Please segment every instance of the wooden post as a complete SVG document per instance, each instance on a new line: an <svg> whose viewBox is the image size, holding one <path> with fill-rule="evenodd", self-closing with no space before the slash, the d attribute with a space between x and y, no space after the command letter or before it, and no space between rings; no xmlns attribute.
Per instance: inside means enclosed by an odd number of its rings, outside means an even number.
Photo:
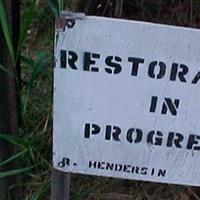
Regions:
<svg viewBox="0 0 200 200"><path fill-rule="evenodd" d="M61 172L57 170L53 169L52 172L52 185L51 200L69 200L70 194L70 174L68 173Z"/></svg>
<svg viewBox="0 0 200 200"><path fill-rule="evenodd" d="M12 76L8 73L0 69L0 132L10 134L16 135L18 131L18 101L16 83L16 77ZM10 25L11 35L13 41L13 45L16 50L19 36L19 0L5 0L4 3L6 9L8 20L8 24ZM8 47L7 49L6 43L4 39L1 24L0 27L0 62L6 69L12 73L18 68L14 65L8 52ZM9 190L9 186L15 183L14 177L7 178L0 178L0 200L8 200L7 195ZM13 147L9 144L4 141L0 141L0 162L6 159L11 156L14 152ZM10 166L6 166L6 168L0 167L0 172L6 171L14 167ZM18 191L12 195L12 199L18 199Z"/></svg>
<svg viewBox="0 0 200 200"><path fill-rule="evenodd" d="M70 194L70 175L69 173L61 172L55 169L52 169L51 182L51 200L69 200ZM56 36L55 40L57 40L58 35L59 33L59 29L61 29L61 30L65 27L66 23L66 20L61 17L60 16L57 20L56 18L55 26ZM55 46L57 42L55 41ZM56 47L57 46L53 47L56 48Z"/></svg>

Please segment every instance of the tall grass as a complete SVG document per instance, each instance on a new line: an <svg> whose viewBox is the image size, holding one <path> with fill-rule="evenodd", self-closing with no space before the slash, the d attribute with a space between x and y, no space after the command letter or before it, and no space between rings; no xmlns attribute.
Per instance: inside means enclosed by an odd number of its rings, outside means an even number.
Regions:
<svg viewBox="0 0 200 200"><path fill-rule="evenodd" d="M10 56L12 60L13 63L15 63L15 55L14 51L13 42L11 38L11 34L9 28L8 22L5 9L3 2L3 0L0 0L0 20L2 28L3 33L6 41L7 46L9 50Z"/></svg>
<svg viewBox="0 0 200 200"><path fill-rule="evenodd" d="M49 174L51 166L49 163L49 159L51 140L49 125L51 120L51 87L49 84L49 77L51 77L51 67L50 63L53 55L47 51L36 52L35 55L25 55L24 53L29 35L28 34L31 25L37 17L36 14L36 1L34 0L25 2L27 3L22 12L21 17L20 32L19 41L16 49L14 49L6 12L3 0L0 0L0 21L6 45L9 51L9 55L14 67L19 58L21 65L22 87L18 89L18 93L21 93L21 112L22 122L18 131L18 136L13 136L8 133L0 133L0 140L6 141L12 145L17 149L17 153L9 158L0 163L0 167L4 166L17 161L18 167L9 171L4 171L0 172L0 178L15 175L21 175L21 183L15 183L10 186L10 193L14 188L17 192L22 187L24 190L24 195L23 199L31 199L36 200L43 199L49 191L50 181ZM8 70L6 66L3 66L0 62L0 69L7 73L11 74L16 80L18 82L16 73ZM40 102L38 102L39 98L33 99L34 94L40 97ZM62 9L62 1L60 1L58 9ZM42 98L45 92L47 97L44 101ZM40 109L42 115L38 116L38 108ZM7 198L11 198L9 194Z"/></svg>
<svg viewBox="0 0 200 200"><path fill-rule="evenodd" d="M189 24L194 26L200 4L197 0L190 1L191 7L184 16L185 8L180 1L168 0L170 1L131 0L127 1L123 0L98 0L87 1L79 0L26 0L22 1L20 36L18 45L16 49L13 48L13 44L3 0L0 0L0 21L10 58L14 65L20 58L21 66L21 86L20 90L21 96L21 105L20 109L22 118L20 127L18 131L18 136L13 136L4 133L0 133L0 140L5 140L17 148L17 153L9 158L0 163L0 167L5 166L15 161L19 164L17 169L13 169L9 171L0 172L0 178L20 174L22 177L21 181L10 186L10 190L23 188L24 194L21 200L44 200L49 199L50 187L52 129L52 78L53 54L54 18L58 17L62 9L85 11L92 8L92 13L114 17L122 17L150 21L158 21L182 25ZM194 199L198 199L198 195L187 187L184 188L171 186L130 181L128 182L115 179L108 179L84 176L73 176L73 183L71 196L72 200L97 199L121 198L128 199L167 199L171 200L180 199L182 194L189 193ZM0 70L10 74L16 78L15 72L11 72L4 66L0 62ZM164 6L166 2L170 2L171 10Z"/></svg>

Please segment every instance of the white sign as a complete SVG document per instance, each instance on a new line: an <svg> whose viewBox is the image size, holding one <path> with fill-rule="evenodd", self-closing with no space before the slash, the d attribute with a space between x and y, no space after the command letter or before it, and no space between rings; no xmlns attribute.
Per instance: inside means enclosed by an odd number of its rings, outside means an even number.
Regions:
<svg viewBox="0 0 200 200"><path fill-rule="evenodd" d="M54 72L54 126L53 151L54 168L66 172L115 177L121 178L168 183L194 185L200 185L200 48L200 31L193 29L140 22L89 16L82 20L77 20L74 26L59 33L55 51L56 65Z"/></svg>

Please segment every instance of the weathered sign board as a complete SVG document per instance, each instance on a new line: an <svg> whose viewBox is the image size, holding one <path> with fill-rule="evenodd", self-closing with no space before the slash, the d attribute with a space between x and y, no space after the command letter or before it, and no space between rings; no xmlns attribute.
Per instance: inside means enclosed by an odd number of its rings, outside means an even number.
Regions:
<svg viewBox="0 0 200 200"><path fill-rule="evenodd" d="M193 29L141 22L89 16L82 20L76 20L75 24L59 32L55 50L56 64L54 71L54 125L53 152L54 168L65 172L87 174L157 182L192 185L200 186L200 55L200 31Z"/></svg>

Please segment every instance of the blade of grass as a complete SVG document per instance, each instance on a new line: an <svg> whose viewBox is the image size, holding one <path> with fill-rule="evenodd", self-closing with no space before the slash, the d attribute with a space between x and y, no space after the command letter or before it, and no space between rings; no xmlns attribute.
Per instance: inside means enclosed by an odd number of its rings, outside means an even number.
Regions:
<svg viewBox="0 0 200 200"><path fill-rule="evenodd" d="M59 1L57 0L48 0L48 4L55 17L58 17L60 12L60 11L59 8L60 10L59 5Z"/></svg>
<svg viewBox="0 0 200 200"><path fill-rule="evenodd" d="M5 134L0 133L0 140L4 140L21 148L22 149L24 149L24 151L29 152L29 155L32 160L35 161L34 152L38 153L37 154L39 153L34 147L32 144L25 141L19 137L11 135Z"/></svg>
<svg viewBox="0 0 200 200"><path fill-rule="evenodd" d="M11 176L24 173L29 171L36 167L36 165L32 165L34 166L22 168L20 169L12 170L4 172L0 172L0 178L7 177L7 176Z"/></svg>
<svg viewBox="0 0 200 200"><path fill-rule="evenodd" d="M29 83L32 87L34 81L36 80L38 76L45 68L44 68L50 61L48 54L46 51L40 51L42 52L38 52L38 53L35 60L35 65L31 75L31 79L30 79Z"/></svg>
<svg viewBox="0 0 200 200"><path fill-rule="evenodd" d="M32 21L33 21L35 9L35 2L37 1L33 0L32 1L30 7L24 12L22 17L21 20L20 35L17 51L17 58L19 55L19 53L22 46L26 38L28 29Z"/></svg>
<svg viewBox="0 0 200 200"><path fill-rule="evenodd" d="M116 0L115 5L115 17L121 17L123 8L123 0Z"/></svg>
<svg viewBox="0 0 200 200"><path fill-rule="evenodd" d="M0 140L4 140L9 142L10 143L15 145L25 150L28 150L30 146L30 144L29 144L19 137L13 136L14 135L5 134L0 132Z"/></svg>
<svg viewBox="0 0 200 200"><path fill-rule="evenodd" d="M12 156L6 160L0 163L0 167L14 160L15 160L26 153L28 151L26 150L23 151L18 153L13 156Z"/></svg>
<svg viewBox="0 0 200 200"><path fill-rule="evenodd" d="M31 199L32 200L37 200L44 199L44 195L47 193L50 187L50 182L46 182L48 183L42 183L42 185L41 183L42 187L39 191L35 192L35 193Z"/></svg>
<svg viewBox="0 0 200 200"><path fill-rule="evenodd" d="M21 58L21 63L24 63L27 67L27 65L32 66L34 66L34 61L32 60L33 59L25 56L22 56L21 54L20 60Z"/></svg>
<svg viewBox="0 0 200 200"><path fill-rule="evenodd" d="M12 41L10 32L8 22L6 15L6 13L4 5L2 0L0 0L0 22L2 26L3 33L5 38L8 49L13 63L15 63L15 56L14 52L13 43Z"/></svg>
<svg viewBox="0 0 200 200"><path fill-rule="evenodd" d="M59 10L59 16L61 12L64 8L64 4L63 0L58 0Z"/></svg>
<svg viewBox="0 0 200 200"><path fill-rule="evenodd" d="M42 155L32 144L25 141L19 137L14 136L6 134L0 133L0 140L4 140L9 142L10 143L15 145L29 152L30 156L33 160L34 161L35 161L33 153L35 152L41 159L43 162L47 164L47 166L51 167L51 165L49 163Z"/></svg>
<svg viewBox="0 0 200 200"><path fill-rule="evenodd" d="M0 72L1 70L7 73L13 77L14 79L15 77L15 75L7 69L6 70L6 66L5 68L1 63L0 66Z"/></svg>
<svg viewBox="0 0 200 200"><path fill-rule="evenodd" d="M50 61L48 54L46 51L41 51L43 52L38 52L38 53L35 60L31 65L31 66L33 69L33 71L32 71L30 79L28 83L26 95L24 99L22 113L24 115L26 113L28 101L29 100L29 96L30 96L33 85L35 81L39 75L41 73L42 73L45 68L45 67Z"/></svg>
<svg viewBox="0 0 200 200"><path fill-rule="evenodd" d="M34 182L31 181L27 182L22 182L15 184L10 185L9 188L10 193L8 194L9 196L8 200L9 199L10 200L14 200L12 199L10 194L13 189L18 190L18 187L19 189L22 185L24 187L25 185L26 189L28 187L33 187L37 185L38 186L42 185L41 184L40 182Z"/></svg>
<svg viewBox="0 0 200 200"><path fill-rule="evenodd" d="M35 161L36 160L34 154L32 147L29 147L29 154L32 160Z"/></svg>

